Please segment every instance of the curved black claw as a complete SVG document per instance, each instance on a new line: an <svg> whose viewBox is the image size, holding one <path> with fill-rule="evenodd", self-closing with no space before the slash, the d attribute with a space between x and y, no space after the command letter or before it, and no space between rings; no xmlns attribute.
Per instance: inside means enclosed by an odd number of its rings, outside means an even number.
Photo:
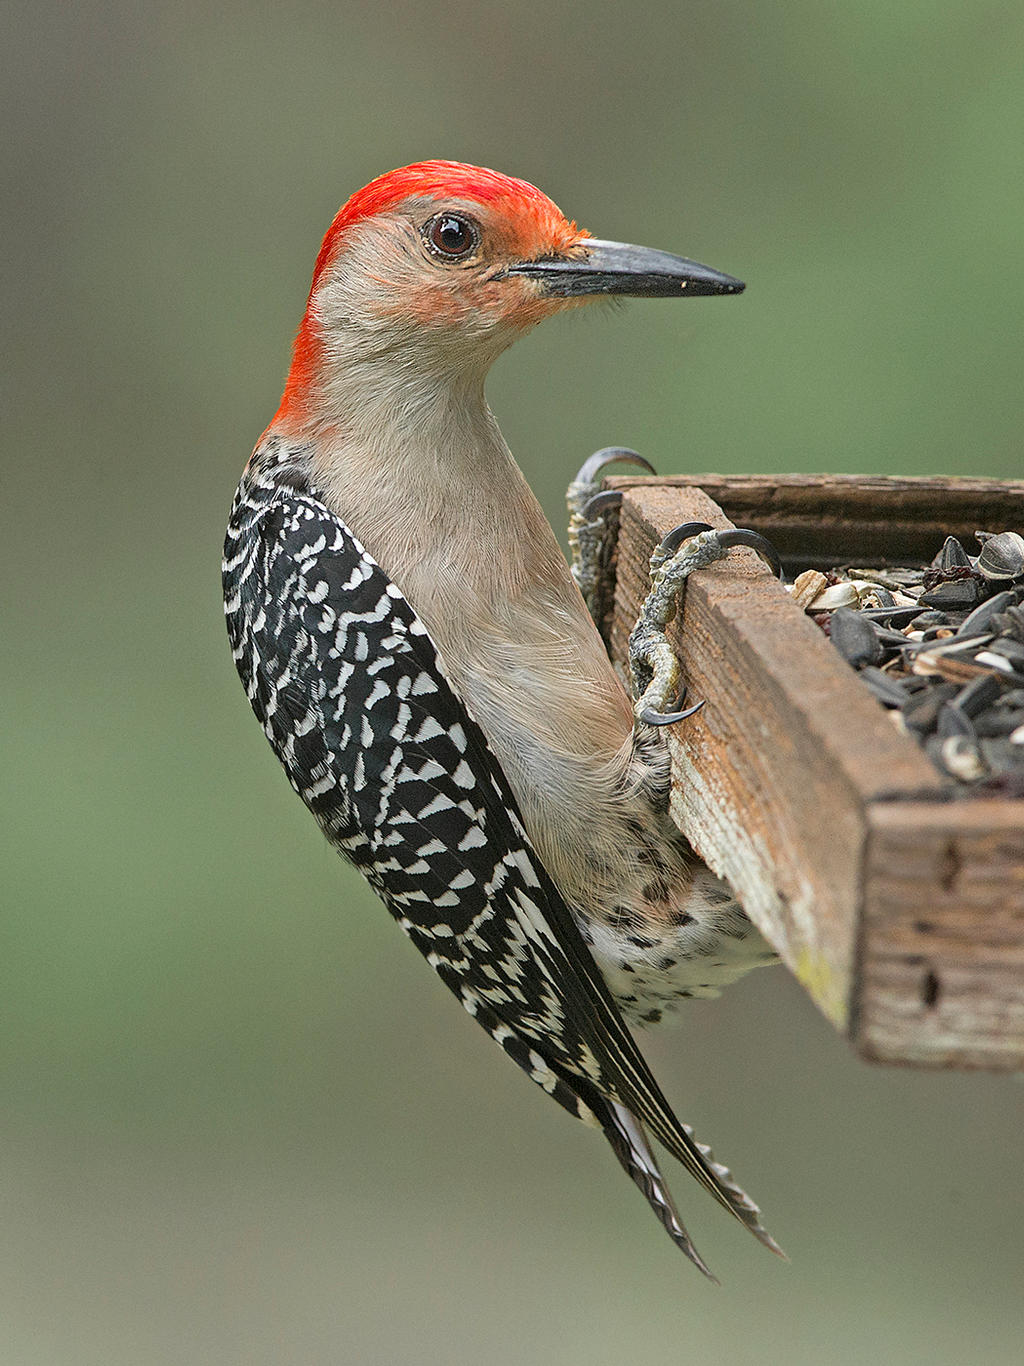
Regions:
<svg viewBox="0 0 1024 1366"><path fill-rule="evenodd" d="M763 536L753 530L739 528L719 532L719 543L724 547L744 546L753 549L770 568L774 576L781 579L783 575L781 559L775 547Z"/></svg>
<svg viewBox="0 0 1024 1366"><path fill-rule="evenodd" d="M683 542L702 532L714 530L709 524L701 522L687 522L678 525L669 531L663 538L658 548L667 558L676 552Z"/></svg>
<svg viewBox="0 0 1024 1366"><path fill-rule="evenodd" d="M618 490L605 490L593 496L582 508L582 515L586 520L591 520L597 515L613 508L620 507L622 500L622 493Z"/></svg>
<svg viewBox="0 0 1024 1366"><path fill-rule="evenodd" d="M574 483L597 483L602 470L613 463L622 463L633 464L652 475L656 474L654 467L643 457L629 448L607 447L594 452L582 465L575 477Z"/></svg>
<svg viewBox="0 0 1024 1366"><path fill-rule="evenodd" d="M639 719L650 725L659 727L674 724L696 714L705 704L707 699L702 699L691 707L683 709L683 705L687 694L687 686L683 685L678 697L676 705L680 710L664 713L655 711L652 707L644 708L639 715Z"/></svg>
<svg viewBox="0 0 1024 1366"><path fill-rule="evenodd" d="M782 578L783 574L780 556L772 543L759 533L749 529L735 528L718 532L719 543L726 549L741 546L753 549L766 563L775 577ZM659 548L666 558L677 551L684 541L702 532L713 530L710 525L702 522L688 522L679 525L668 532L661 542Z"/></svg>

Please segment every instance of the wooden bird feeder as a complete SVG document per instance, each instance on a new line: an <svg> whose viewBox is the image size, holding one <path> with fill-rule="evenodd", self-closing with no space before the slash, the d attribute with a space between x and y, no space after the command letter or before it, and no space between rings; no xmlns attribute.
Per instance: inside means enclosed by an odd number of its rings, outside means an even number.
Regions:
<svg viewBox="0 0 1024 1366"><path fill-rule="evenodd" d="M1024 800L968 794L955 796L914 739L900 732L860 679L751 551L741 551L690 578L672 631L692 697L708 699L700 715L669 730L674 771L672 810L677 823L706 862L729 881L747 911L824 1012L866 1059L919 1065L1005 1069L1024 1067ZM649 554L665 532L684 520L754 528L774 542L790 571L854 562L927 563L948 534L970 543L975 528L1020 529L1024 523L1024 482L835 477L726 477L710 475L661 479L615 478L605 484L623 491L614 590L603 626L613 660L624 661L628 635L648 586Z"/></svg>

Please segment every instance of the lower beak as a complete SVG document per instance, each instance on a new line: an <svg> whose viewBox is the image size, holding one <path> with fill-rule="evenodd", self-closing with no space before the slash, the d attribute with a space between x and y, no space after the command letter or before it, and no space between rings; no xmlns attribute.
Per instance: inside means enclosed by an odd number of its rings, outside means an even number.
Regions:
<svg viewBox="0 0 1024 1366"><path fill-rule="evenodd" d="M742 281L690 260L646 247L588 238L579 243L587 254L577 259L546 258L512 264L506 273L537 279L546 293L553 296L620 295L643 297L679 297L741 293L745 287Z"/></svg>

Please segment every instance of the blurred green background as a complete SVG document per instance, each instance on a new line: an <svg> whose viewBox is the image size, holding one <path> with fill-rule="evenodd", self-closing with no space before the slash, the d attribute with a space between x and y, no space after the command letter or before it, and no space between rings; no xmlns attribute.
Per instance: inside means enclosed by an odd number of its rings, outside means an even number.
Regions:
<svg viewBox="0 0 1024 1366"><path fill-rule="evenodd" d="M15 0L1 22L5 135L4 785L0 1021L0 1363L35 1366L613 1363L1017 1363L1023 1334L1021 1086L1005 1078L876 1070L855 1062L783 970L758 975L644 1043L667 1092L758 1198L793 1264L771 1259L676 1170L683 1214L725 1287L708 1287L672 1248L600 1140L564 1118L462 1014L361 884L328 850L278 770L237 686L223 632L217 575L222 529L240 467L275 407L320 238L341 199L380 171L431 155L482 162L535 181L593 233L683 252L748 280L743 299L591 310L550 324L500 362L489 392L508 439L559 525L564 483L593 447L634 444L663 470L1021 474L1020 320L1024 311L1024 20L1018 7L983 0L823 3L477 4L113 4Z"/></svg>

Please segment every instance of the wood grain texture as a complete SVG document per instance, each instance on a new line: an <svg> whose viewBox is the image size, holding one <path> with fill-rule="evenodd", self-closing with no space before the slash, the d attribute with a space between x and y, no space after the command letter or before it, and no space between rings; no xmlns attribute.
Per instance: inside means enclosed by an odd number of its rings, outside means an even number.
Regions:
<svg viewBox="0 0 1024 1366"><path fill-rule="evenodd" d="M744 906L826 1014L871 1060L1004 1068L1024 1063L1024 802L993 799L949 800L949 789L913 740L901 733L812 621L796 608L752 552L742 551L692 577L672 630L692 699L709 699L696 718L671 729L674 817L705 861L730 882ZM666 530L687 519L731 526L722 508L691 480L629 480L608 481L624 489L610 646L615 661L625 660L628 635L647 587L649 553ZM851 528L857 507L891 546L903 546L915 510L931 523L950 489L910 481L825 481L793 476L780 496L767 496L776 480L719 480L731 510L757 498L789 509L812 491L820 512L832 482ZM975 522L965 502L958 512L961 522L1000 529L1020 523L1024 483L1012 489L1017 516L993 512L1008 486L958 480L956 496L976 497L986 518ZM931 555L955 518L928 531ZM742 519L775 538L764 515Z"/></svg>
<svg viewBox="0 0 1024 1366"><path fill-rule="evenodd" d="M879 1061L1012 1069L1024 1063L1024 802L976 798L940 804L905 802L869 806L859 990L853 1021L853 1035L863 1055Z"/></svg>
<svg viewBox="0 0 1024 1366"><path fill-rule="evenodd" d="M699 488L720 505L733 524L752 527L770 538L791 566L839 564L850 561L928 562L947 535L956 535L970 550L975 530L1019 529L1024 522L1024 481L996 481L968 478L923 479L882 477L800 475L778 476L728 476L710 475L676 476L658 480L618 477L608 480L608 487L640 489L644 484L668 488Z"/></svg>

